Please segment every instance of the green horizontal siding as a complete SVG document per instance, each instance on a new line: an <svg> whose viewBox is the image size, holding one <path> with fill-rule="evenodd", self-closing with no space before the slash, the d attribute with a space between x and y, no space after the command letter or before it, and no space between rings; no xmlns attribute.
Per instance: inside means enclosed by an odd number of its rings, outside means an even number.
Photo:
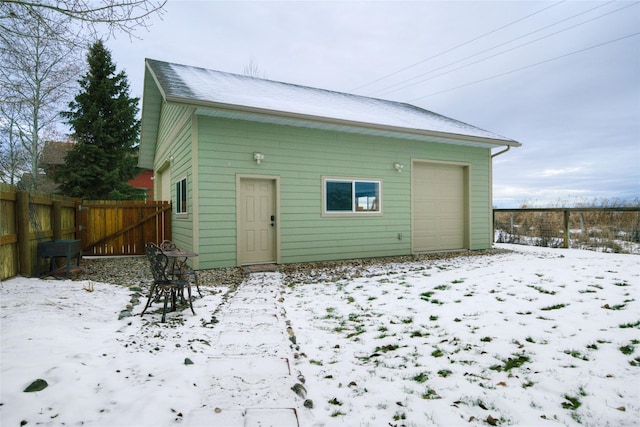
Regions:
<svg viewBox="0 0 640 427"><path fill-rule="evenodd" d="M470 164L470 200L472 249L477 249L489 246L489 149L466 147L266 124L200 116L198 122L199 150L197 156L200 213L199 222L199 268L212 268L236 265L236 174L276 176L280 179L280 220L279 225L281 262L286 263L410 254L411 248L411 159L464 162ZM322 176L381 180L383 216L322 217ZM261 151L266 159L259 165L253 161L253 151ZM402 173L396 172L391 165L398 161L406 167ZM398 240L398 233L402 233L404 239Z"/></svg>
<svg viewBox="0 0 640 427"><path fill-rule="evenodd" d="M173 104L164 103L162 107L160 124L158 134L158 141L156 155L156 168L163 164L171 155L170 170L171 199L173 203L172 214L172 240L181 248L187 250L193 250L193 239L194 207L192 198L193 186L198 181L194 179L192 171L193 154L191 148L192 125L191 116L193 109ZM187 178L187 215L176 215L175 210L176 193L175 186L176 182L185 177Z"/></svg>

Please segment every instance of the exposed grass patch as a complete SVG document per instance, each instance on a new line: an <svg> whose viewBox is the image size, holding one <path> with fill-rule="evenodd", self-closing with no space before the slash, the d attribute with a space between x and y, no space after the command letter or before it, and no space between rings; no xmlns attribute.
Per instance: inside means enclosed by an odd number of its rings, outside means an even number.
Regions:
<svg viewBox="0 0 640 427"><path fill-rule="evenodd" d="M580 351L576 350L565 350L564 353L569 355L577 359L581 359L582 360L587 361L589 360L587 356L582 354Z"/></svg>
<svg viewBox="0 0 640 427"><path fill-rule="evenodd" d="M319 360L311 359L309 361L310 364L319 366L323 366L323 362Z"/></svg>
<svg viewBox="0 0 640 427"><path fill-rule="evenodd" d="M436 348L431 354L432 357L438 358L444 356L444 352L440 349Z"/></svg>
<svg viewBox="0 0 640 427"><path fill-rule="evenodd" d="M582 424L581 416L575 411L581 406L581 402L579 398L567 395L563 397L567 400L562 403L562 407L571 411L571 418L579 424Z"/></svg>
<svg viewBox="0 0 640 427"><path fill-rule="evenodd" d="M622 328L640 328L640 319L639 321L632 323L620 324L619 327Z"/></svg>
<svg viewBox="0 0 640 427"><path fill-rule="evenodd" d="M602 307L602 308L610 310L623 310L625 307L626 309L626 304L618 304L614 305L604 304Z"/></svg>
<svg viewBox="0 0 640 427"><path fill-rule="evenodd" d="M491 342L492 340L492 338L488 336L484 337L479 340L482 342Z"/></svg>
<svg viewBox="0 0 640 427"><path fill-rule="evenodd" d="M437 286L433 289L436 290L445 290L449 289L449 286L444 284L442 285Z"/></svg>
<svg viewBox="0 0 640 427"><path fill-rule="evenodd" d="M616 286L623 287L629 286L629 284L625 282L617 282L613 284Z"/></svg>
<svg viewBox="0 0 640 427"><path fill-rule="evenodd" d="M360 324L355 326L355 331L348 334L347 334L346 338L352 338L357 336L366 332L365 327L364 325Z"/></svg>
<svg viewBox="0 0 640 427"><path fill-rule="evenodd" d="M425 392L423 393L422 393L421 397L426 400L440 399L441 398L437 393L436 391L431 388L427 388Z"/></svg>
<svg viewBox="0 0 640 427"><path fill-rule="evenodd" d="M439 376L445 378L452 374L452 371L447 369L442 369L437 372Z"/></svg>
<svg viewBox="0 0 640 427"><path fill-rule="evenodd" d="M513 354L512 357L505 359L507 360L502 360L503 364L501 365L493 365L488 368L496 371L509 371L512 369L517 368L521 366L525 363L530 362L530 358L528 356L524 355Z"/></svg>
<svg viewBox="0 0 640 427"><path fill-rule="evenodd" d="M619 350L625 355L631 355L635 351L635 347L633 345L629 344L624 346L619 347Z"/></svg>
<svg viewBox="0 0 640 427"><path fill-rule="evenodd" d="M568 306L568 304L560 303L561 304L556 304L554 305L541 308L541 310L546 311L561 309L567 306Z"/></svg>
<svg viewBox="0 0 640 427"><path fill-rule="evenodd" d="M432 296L433 296L434 292L424 292L420 294L420 298L425 301L429 301Z"/></svg>
<svg viewBox="0 0 640 427"><path fill-rule="evenodd" d="M419 383L423 383L427 381L428 379L428 373L424 372L421 373L412 377L411 379Z"/></svg>
<svg viewBox="0 0 640 427"><path fill-rule="evenodd" d="M438 316L436 315L430 315L429 320L432 321L436 321L438 320Z"/></svg>
<svg viewBox="0 0 640 427"><path fill-rule="evenodd" d="M526 389L527 388L531 387L536 384L532 381L533 380L528 379L523 383L522 384L522 388Z"/></svg>
<svg viewBox="0 0 640 427"><path fill-rule="evenodd" d="M565 402L562 402L562 407L565 409L573 410L577 410L581 405L582 404L579 397L570 396L568 395L564 395Z"/></svg>
<svg viewBox="0 0 640 427"><path fill-rule="evenodd" d="M435 298L430 301L433 304L442 305L445 303Z"/></svg>
<svg viewBox="0 0 640 427"><path fill-rule="evenodd" d="M531 285L529 285L527 286L543 294L551 295L555 295L557 293L554 291L550 291L543 288L539 286Z"/></svg>
<svg viewBox="0 0 640 427"><path fill-rule="evenodd" d="M394 351L398 349L400 345L396 344L388 344L390 345L378 346L376 347L374 351L375 352L381 352L385 353L390 351Z"/></svg>
<svg viewBox="0 0 640 427"><path fill-rule="evenodd" d="M518 348L522 348L525 346L517 340L513 339L515 340L512 340L512 344L514 344L518 346Z"/></svg>
<svg viewBox="0 0 640 427"><path fill-rule="evenodd" d="M399 411L395 413L393 417L394 421L405 420L406 418L406 414L403 412L399 412Z"/></svg>
<svg viewBox="0 0 640 427"><path fill-rule="evenodd" d="M329 404L338 406L342 406L344 404L336 398L334 397L328 401Z"/></svg>

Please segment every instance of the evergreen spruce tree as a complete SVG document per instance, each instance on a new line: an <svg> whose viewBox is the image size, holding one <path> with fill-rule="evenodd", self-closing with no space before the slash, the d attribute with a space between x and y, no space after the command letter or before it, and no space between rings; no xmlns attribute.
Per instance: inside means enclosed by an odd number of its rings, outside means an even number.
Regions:
<svg viewBox="0 0 640 427"><path fill-rule="evenodd" d="M135 146L139 140L140 122L136 118L138 111L138 98L130 98L128 81L125 72L116 73L116 67L102 41L98 41L91 46L87 55L89 70L79 81L80 91L69 105L70 111L61 113L73 130L73 136L77 144L67 155L65 165L56 171L56 180L60 185L60 192L66 196L88 199L106 199L115 200L144 198L145 191L128 186L127 182L137 174L137 154Z"/></svg>

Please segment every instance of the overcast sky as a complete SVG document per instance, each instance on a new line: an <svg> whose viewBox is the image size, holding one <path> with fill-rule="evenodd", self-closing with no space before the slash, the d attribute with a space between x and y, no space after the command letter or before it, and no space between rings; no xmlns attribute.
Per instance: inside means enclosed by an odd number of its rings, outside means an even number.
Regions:
<svg viewBox="0 0 640 427"><path fill-rule="evenodd" d="M526 202L538 206L575 204L596 199L636 199L640 198L640 2L612 1L477 1L471 2L449 1L304 2L192 1L169 0L162 19L155 19L148 31L138 31L139 40L122 36L106 41L118 69L127 72L133 96L141 97L145 58L149 58L241 74L250 63L256 64L262 78L410 103L522 142L522 146L494 159L494 206L515 208Z"/></svg>

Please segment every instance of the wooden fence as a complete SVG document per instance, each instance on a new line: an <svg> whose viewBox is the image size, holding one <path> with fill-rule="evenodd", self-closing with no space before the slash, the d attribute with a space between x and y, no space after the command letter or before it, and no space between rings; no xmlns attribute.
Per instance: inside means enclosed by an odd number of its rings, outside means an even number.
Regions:
<svg viewBox="0 0 640 427"><path fill-rule="evenodd" d="M560 247L568 248L573 247L592 249L601 248L616 252L624 252L620 242L640 244L640 207L595 207L573 208L537 208L493 209L494 239L499 242L531 244L539 246Z"/></svg>
<svg viewBox="0 0 640 427"><path fill-rule="evenodd" d="M78 231L78 238L82 240L83 254L88 255L133 255L145 253L145 243L149 241L158 242L171 239L171 204L167 202L113 201L83 201L78 207L77 213Z"/></svg>
<svg viewBox="0 0 640 427"><path fill-rule="evenodd" d="M159 242L166 239L171 239L171 206L170 202L106 201L85 201L51 194L18 190L15 186L0 183L0 281L17 275L36 276L49 267L46 259L41 265L37 265L37 247L39 242L51 240L68 239L81 239L84 255L135 255L144 253L144 242L149 241Z"/></svg>
<svg viewBox="0 0 640 427"><path fill-rule="evenodd" d="M1 261L0 270L0 276L1 280L20 274L27 276L37 275L40 271L41 266L36 265L37 246L38 242L56 239L75 239L75 221L76 199L46 193L22 191L6 184L0 184L0 257Z"/></svg>

